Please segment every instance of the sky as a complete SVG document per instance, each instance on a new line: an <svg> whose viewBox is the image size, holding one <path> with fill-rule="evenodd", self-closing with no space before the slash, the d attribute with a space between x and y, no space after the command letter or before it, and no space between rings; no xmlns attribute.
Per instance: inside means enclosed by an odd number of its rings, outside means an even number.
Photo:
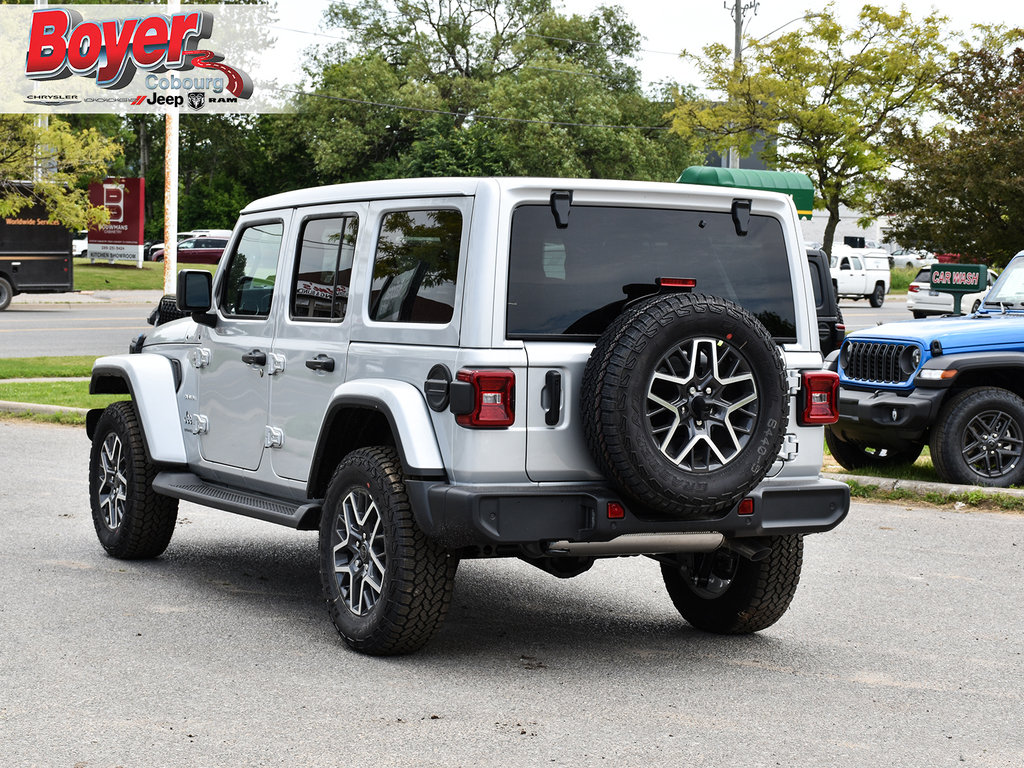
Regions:
<svg viewBox="0 0 1024 768"><path fill-rule="evenodd" d="M668 79L700 86L698 74L692 65L679 58L682 49L698 54L705 45L716 42L732 47L733 41L733 23L731 13L724 6L724 0L626 0L616 3L609 0L555 0L565 12L585 14L602 5L620 5L644 37L642 57L636 62L647 84ZM997 24L1024 27L1024 0L903 0L915 19L919 20L935 9L949 18L949 28L967 33L973 24ZM294 61L301 61L300 50L314 42L330 42L336 31L322 30L320 24L329 0L278 0L282 19L275 30L283 50L294 51ZM746 12L746 36L756 38L767 36L782 27L792 29L806 12L818 10L823 6L806 0L759 0L755 12ZM834 7L842 23L851 27L855 25L858 11L864 3L837 0ZM874 4L891 11L899 10L901 2L874 0ZM321 32L325 37L310 35L311 30Z"/></svg>

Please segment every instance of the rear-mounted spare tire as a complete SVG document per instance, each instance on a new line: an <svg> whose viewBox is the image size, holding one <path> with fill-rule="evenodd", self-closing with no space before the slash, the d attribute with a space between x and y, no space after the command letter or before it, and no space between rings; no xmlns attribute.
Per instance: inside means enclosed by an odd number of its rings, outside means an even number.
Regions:
<svg viewBox="0 0 1024 768"><path fill-rule="evenodd" d="M580 399L587 445L600 470L615 483L624 496L653 511L681 519L697 519L727 510L759 484L778 457L786 428L789 402L784 366L779 349L764 326L750 313L728 300L701 294L671 294L647 298L629 307L601 336L586 366Z"/></svg>

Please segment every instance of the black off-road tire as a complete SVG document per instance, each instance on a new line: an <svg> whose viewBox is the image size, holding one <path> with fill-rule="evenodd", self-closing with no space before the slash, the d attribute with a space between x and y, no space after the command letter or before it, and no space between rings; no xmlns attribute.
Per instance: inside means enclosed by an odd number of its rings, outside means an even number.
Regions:
<svg viewBox="0 0 1024 768"><path fill-rule="evenodd" d="M6 278L0 277L0 311L5 310L10 304L13 297L13 288L9 281Z"/></svg>
<svg viewBox="0 0 1024 768"><path fill-rule="evenodd" d="M856 469L871 467L888 469L900 465L913 463L920 455L924 447L923 443L901 448L885 448L857 442L849 442L842 439L832 431L831 427L825 426L825 441L830 453L837 462L846 469Z"/></svg>
<svg viewBox="0 0 1024 768"><path fill-rule="evenodd" d="M599 469L616 484L623 495L654 512L681 519L706 517L730 508L762 480L779 454L787 421L789 399L781 353L768 332L754 316L733 303L717 297L697 294L671 294L644 299L625 311L601 336L586 366L581 389L581 411L586 442Z"/></svg>
<svg viewBox="0 0 1024 768"><path fill-rule="evenodd" d="M1006 487L1024 483L1024 400L1010 391L996 387L977 387L965 391L950 399L941 410L932 433L931 444L931 457L937 473L945 482L983 486Z"/></svg>
<svg viewBox="0 0 1024 768"><path fill-rule="evenodd" d="M109 554L119 559L143 559L156 557L165 551L173 535L177 516L178 500L156 493L151 486L158 469L147 457L141 429L133 402L121 401L108 406L98 420L93 439L89 466L90 498L93 521L100 543Z"/></svg>
<svg viewBox="0 0 1024 768"><path fill-rule="evenodd" d="M713 552L678 556L679 565L662 564L662 573L668 593L680 614L688 623L701 630L721 634L745 634L760 631L777 622L788 609L798 586L802 564L803 535L776 536L770 540L771 552L765 559L755 562L724 548Z"/></svg>
<svg viewBox="0 0 1024 768"><path fill-rule="evenodd" d="M424 535L415 522L404 484L400 461L394 449L385 446L354 450L340 463L328 485L320 528L319 544L322 588L332 621L347 644L355 650L372 655L395 655L413 652L425 645L442 625L451 601L458 560Z"/></svg>
<svg viewBox="0 0 1024 768"><path fill-rule="evenodd" d="M868 296L870 304L873 308L879 308L883 306L885 295L885 289L883 283L877 283L872 293Z"/></svg>

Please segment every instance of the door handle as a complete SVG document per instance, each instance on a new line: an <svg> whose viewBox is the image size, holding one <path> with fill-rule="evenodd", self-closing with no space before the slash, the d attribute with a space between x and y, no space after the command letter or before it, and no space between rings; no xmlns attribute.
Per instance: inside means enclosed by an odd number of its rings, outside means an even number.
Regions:
<svg viewBox="0 0 1024 768"><path fill-rule="evenodd" d="M251 365L265 365L267 361L267 354L258 349L253 349L250 352L243 354L241 358L242 362Z"/></svg>
<svg viewBox="0 0 1024 768"><path fill-rule="evenodd" d="M558 371L552 370L548 370L545 376L545 388L547 391L548 405L545 413L545 423L549 426L557 425L560 419L562 382L561 375Z"/></svg>
<svg viewBox="0 0 1024 768"><path fill-rule="evenodd" d="M335 368L335 360L323 354L319 354L315 357L305 361L305 365L308 369L316 371L333 372Z"/></svg>

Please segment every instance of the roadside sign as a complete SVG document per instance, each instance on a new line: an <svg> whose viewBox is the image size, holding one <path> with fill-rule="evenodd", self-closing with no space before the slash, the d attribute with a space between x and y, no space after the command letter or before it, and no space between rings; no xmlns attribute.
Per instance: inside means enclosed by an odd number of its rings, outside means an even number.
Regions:
<svg viewBox="0 0 1024 768"><path fill-rule="evenodd" d="M931 273L931 290L951 294L954 302L953 310L955 314L961 314L961 302L964 294L973 293L984 290L987 285L987 266L971 264L937 264L932 266Z"/></svg>
<svg viewBox="0 0 1024 768"><path fill-rule="evenodd" d="M144 213L144 178L108 178L103 181L90 184L89 195L91 205L106 207L110 215L109 223L90 229L88 236L88 256L93 263L97 259L134 261L141 269L143 261Z"/></svg>

